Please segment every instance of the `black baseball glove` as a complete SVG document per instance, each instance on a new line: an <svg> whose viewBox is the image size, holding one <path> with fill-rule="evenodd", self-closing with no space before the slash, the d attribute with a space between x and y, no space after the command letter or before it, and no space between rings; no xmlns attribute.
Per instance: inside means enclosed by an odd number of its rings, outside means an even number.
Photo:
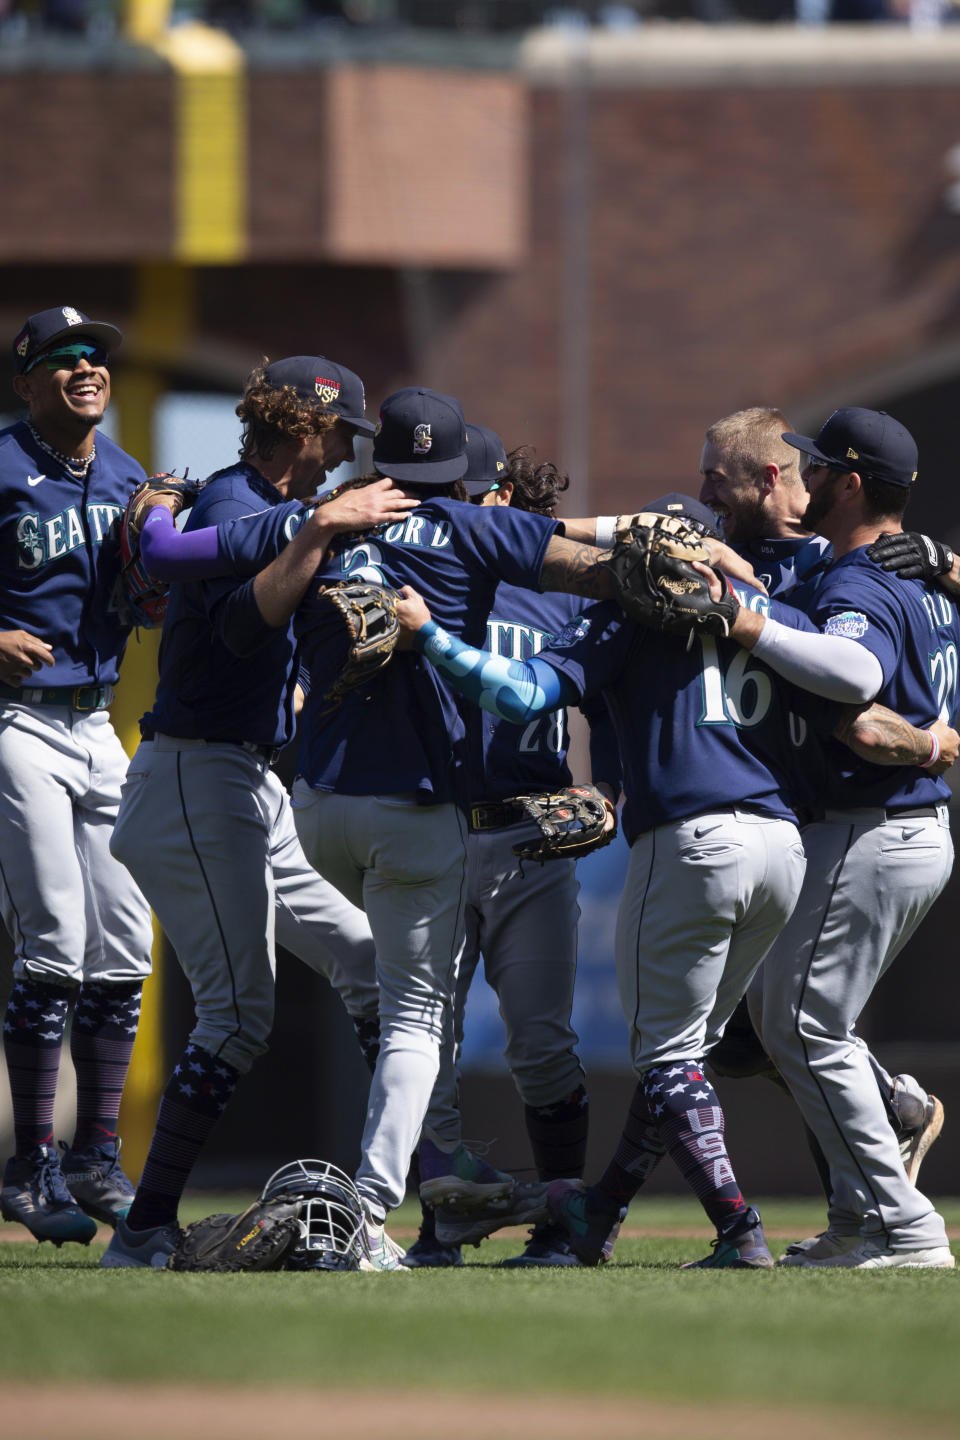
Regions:
<svg viewBox="0 0 960 1440"><path fill-rule="evenodd" d="M544 794L512 796L509 803L518 805L540 831L540 838L527 840L513 846L513 853L524 860L576 859L608 844L615 838L618 829L615 822L610 830L605 829L612 808L594 785L579 785Z"/></svg>
<svg viewBox="0 0 960 1440"><path fill-rule="evenodd" d="M282 1268L287 1256L300 1240L303 1233L298 1217L300 1207L298 1199L281 1197L267 1202L257 1201L240 1215L216 1214L186 1226L176 1248L167 1261L167 1268L180 1271L229 1272L274 1270Z"/></svg>
<svg viewBox="0 0 960 1440"><path fill-rule="evenodd" d="M323 693L321 714L330 713L350 691L366 685L392 657L399 637L399 628L396 608L398 596L394 590L368 583L356 581L336 586L321 586L316 592L316 599L324 606L329 606L347 631L348 647L345 663L335 682Z"/></svg>
<svg viewBox="0 0 960 1440"><path fill-rule="evenodd" d="M895 572L901 579L921 579L931 584L941 575L947 573L953 566L954 554L950 546L917 532L905 532L897 534L882 535L866 549L868 557L888 571Z"/></svg>
<svg viewBox="0 0 960 1440"><path fill-rule="evenodd" d="M698 534L673 516L635 515L628 527L621 528L608 565L613 574L617 598L626 614L646 628L689 637L693 632L728 635L740 605L723 575L719 577L725 589L719 601L711 598L709 578L693 568L693 561L709 564L709 551Z"/></svg>
<svg viewBox="0 0 960 1440"><path fill-rule="evenodd" d="M193 504L202 486L202 482L162 473L148 478L135 488L128 500L120 525L121 570L114 594L115 606L123 621L132 627L153 628L162 624L169 598L169 586L167 582L154 581L144 567L140 550L140 542L144 522L156 496L161 494L171 498L170 509L175 516Z"/></svg>

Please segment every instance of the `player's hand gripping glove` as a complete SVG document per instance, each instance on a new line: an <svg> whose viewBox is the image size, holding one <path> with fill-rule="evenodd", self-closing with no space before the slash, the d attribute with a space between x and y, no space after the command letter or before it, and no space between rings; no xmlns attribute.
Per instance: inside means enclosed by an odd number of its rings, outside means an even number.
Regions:
<svg viewBox="0 0 960 1440"><path fill-rule="evenodd" d="M274 1270L282 1268L286 1257L300 1240L303 1232L298 1216L300 1207L298 1199L281 1197L270 1201L257 1201L241 1214L215 1214L186 1226L179 1243L167 1262L167 1269L184 1271L225 1272Z"/></svg>
<svg viewBox="0 0 960 1440"><path fill-rule="evenodd" d="M906 532L892 535L882 535L866 549L868 557L888 571L895 572L901 579L920 579L931 584L939 576L951 570L954 562L954 554L950 547L919 532Z"/></svg>
<svg viewBox="0 0 960 1440"><path fill-rule="evenodd" d="M615 813L600 791L592 785L578 785L548 793L510 797L539 828L540 836L513 846L513 853L524 860L576 859L611 842L617 834ZM610 829L606 828L611 814L615 819Z"/></svg>
<svg viewBox="0 0 960 1440"><path fill-rule="evenodd" d="M154 581L143 566L140 547L143 525L150 508L158 495L170 497L171 503L168 507L174 516L193 504L202 486L201 482L162 473L148 478L135 488L130 497L120 523L121 570L114 595L115 606L123 622L133 627L153 628L162 624L169 598L169 582Z"/></svg>
<svg viewBox="0 0 960 1440"><path fill-rule="evenodd" d="M693 561L709 564L709 552L699 535L674 516L636 515L619 532L609 563L619 603L627 615L646 628L689 637L697 631L727 636L740 606L724 577L719 577L725 590L718 601L711 597L709 578L693 568Z"/></svg>
<svg viewBox="0 0 960 1440"><path fill-rule="evenodd" d="M333 710L349 692L365 685L389 662L400 636L396 609L398 596L394 590L360 581L329 587L321 586L316 594L318 600L329 607L347 633L347 651L345 663L336 680L323 694L321 714L326 714Z"/></svg>

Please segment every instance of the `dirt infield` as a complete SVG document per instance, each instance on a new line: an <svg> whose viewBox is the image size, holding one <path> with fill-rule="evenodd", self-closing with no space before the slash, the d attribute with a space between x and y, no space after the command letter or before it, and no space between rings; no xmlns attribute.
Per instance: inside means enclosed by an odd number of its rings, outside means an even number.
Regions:
<svg viewBox="0 0 960 1440"><path fill-rule="evenodd" d="M32 1440L103 1440L103 1435L132 1436L145 1440L260 1440L271 1435L385 1437L396 1440L503 1440L583 1440L600 1434L607 1440L684 1440L770 1440L810 1440L903 1440L903 1420L859 1412L721 1404L700 1405L595 1397L468 1396L384 1391L365 1395L332 1390L265 1390L164 1386L71 1387L51 1392L36 1387L0 1386L5 1434L29 1434ZM956 1440L955 1423L911 1420L911 1440Z"/></svg>

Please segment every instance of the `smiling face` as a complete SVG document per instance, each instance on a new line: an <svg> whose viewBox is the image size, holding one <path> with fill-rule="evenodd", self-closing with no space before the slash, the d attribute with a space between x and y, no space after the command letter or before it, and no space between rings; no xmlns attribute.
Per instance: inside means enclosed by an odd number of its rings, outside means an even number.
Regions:
<svg viewBox="0 0 960 1440"><path fill-rule="evenodd" d="M723 538L727 543L740 544L763 537L765 532L764 502L765 494L762 481L749 474L746 468L717 446L708 442L703 449L700 466L702 478L699 500L711 508L717 516Z"/></svg>
<svg viewBox="0 0 960 1440"><path fill-rule="evenodd" d="M110 376L106 363L93 363L85 357L76 358L52 345L48 359L45 354L24 374L15 378L14 387L19 397L28 405L32 422L42 436L63 449L75 449L102 419L110 399Z"/></svg>

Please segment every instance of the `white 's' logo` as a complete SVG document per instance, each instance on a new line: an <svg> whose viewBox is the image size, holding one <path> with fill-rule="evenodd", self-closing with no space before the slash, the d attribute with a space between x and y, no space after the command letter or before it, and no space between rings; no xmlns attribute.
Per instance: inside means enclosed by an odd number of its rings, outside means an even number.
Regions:
<svg viewBox="0 0 960 1440"><path fill-rule="evenodd" d="M72 326L83 324L83 319L79 312L73 307L63 307L62 314L68 325Z"/></svg>
<svg viewBox="0 0 960 1440"><path fill-rule="evenodd" d="M421 423L415 427L413 434L413 453L419 455L428 454L432 447L431 425L427 423Z"/></svg>

